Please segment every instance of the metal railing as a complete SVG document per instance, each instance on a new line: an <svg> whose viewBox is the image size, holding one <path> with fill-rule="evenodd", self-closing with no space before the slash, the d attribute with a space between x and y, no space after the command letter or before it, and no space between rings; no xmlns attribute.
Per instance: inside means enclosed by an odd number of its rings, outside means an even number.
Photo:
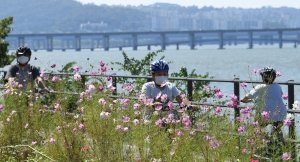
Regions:
<svg viewBox="0 0 300 162"><path fill-rule="evenodd" d="M193 96L193 82L197 81L210 82L216 82L229 83L233 84L233 91L236 96L237 96L237 101L239 105L240 97L240 89L241 85L240 84L244 82L247 83L261 83L261 82L249 80L240 80L239 78L235 78L231 80L229 79L210 79L202 78L180 77L170 77L167 79L172 80L176 80L187 81L187 85L186 85L189 98L190 102L194 99L190 96ZM281 85L286 85L288 88L288 112L294 114L299 114L300 110L293 110L293 105L295 97L295 85L300 85L300 82L294 82L294 80L287 80L289 81L281 82L275 82ZM113 91L113 95L117 95L117 78L128 78L133 79L142 78L147 80L148 82L152 80L152 76L127 75L118 75L114 73L110 75L92 75L95 77L105 77L110 76L112 79L112 85L116 88L114 92ZM300 143L300 141L295 141L296 134L295 129L295 122L293 118L292 123L289 127L289 138L293 140L294 143ZM68 75L73 75L75 74L65 73L44 73L46 74L50 74L59 76ZM240 116L240 109L234 109L234 116L236 117ZM296 151L297 150L293 149L293 159L295 159L296 155ZM81 76L91 76L90 74L80 74ZM87 81L82 77L82 82L83 84ZM0 73L3 72L5 77L6 71L1 71L0 69Z"/></svg>

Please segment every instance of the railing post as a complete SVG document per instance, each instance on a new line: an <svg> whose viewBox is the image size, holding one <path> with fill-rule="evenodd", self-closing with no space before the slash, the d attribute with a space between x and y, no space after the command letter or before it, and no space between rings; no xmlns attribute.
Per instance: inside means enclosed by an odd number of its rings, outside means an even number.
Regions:
<svg viewBox="0 0 300 162"><path fill-rule="evenodd" d="M147 78L147 82L151 82L153 80L152 77L151 78ZM147 77L149 76L153 76L151 75L147 75Z"/></svg>
<svg viewBox="0 0 300 162"><path fill-rule="evenodd" d="M188 79L192 78L191 77L190 74L187 78L187 85L188 97L189 101L190 101L194 100L192 99L193 95L193 81Z"/></svg>
<svg viewBox="0 0 300 162"><path fill-rule="evenodd" d="M293 84L288 84L288 109L293 109L293 105L292 105L294 102L294 84L292 83ZM293 140L295 139L295 119L292 119L292 123L289 127L289 138ZM292 144L292 159L296 159L297 156L296 155L295 144ZM293 80L289 80L288 83L293 82L295 81Z"/></svg>
<svg viewBox="0 0 300 162"><path fill-rule="evenodd" d="M85 77L87 76L83 75L82 76L81 80L82 84L82 87L85 88L85 81L86 83Z"/></svg>
<svg viewBox="0 0 300 162"><path fill-rule="evenodd" d="M240 98L240 87L239 78L234 78L234 93L237 97L237 103L235 104L239 104ZM233 109L235 110L235 118L240 116L240 112L238 108Z"/></svg>
<svg viewBox="0 0 300 162"><path fill-rule="evenodd" d="M114 95L117 95L117 80L116 73L113 73L112 76L112 84L114 88L115 86L115 92L114 90L112 94Z"/></svg>

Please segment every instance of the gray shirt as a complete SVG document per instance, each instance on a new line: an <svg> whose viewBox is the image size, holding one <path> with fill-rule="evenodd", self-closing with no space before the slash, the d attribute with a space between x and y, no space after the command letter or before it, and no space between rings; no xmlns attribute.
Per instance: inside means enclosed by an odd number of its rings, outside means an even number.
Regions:
<svg viewBox="0 0 300 162"><path fill-rule="evenodd" d="M147 98L152 98L155 100L156 97L160 92L162 96L163 95L166 94L168 97L167 101L169 101L173 102L173 101L176 97L180 95L180 93L179 91L173 83L167 82L163 90L160 90L160 89L156 87L154 82L147 82L149 83L145 83L142 87L142 93L145 94ZM154 111L155 110L147 110L144 115L144 119L149 120L150 120L151 117ZM175 111L163 111L165 112L160 112L160 117L164 117L171 113L175 114L175 118L177 116Z"/></svg>
<svg viewBox="0 0 300 162"><path fill-rule="evenodd" d="M279 84L274 83L272 84L262 84L258 85L248 93L247 92L246 97L250 99L254 99L259 102L260 102L260 100L263 105L263 110L261 111L265 111L268 112L271 120L276 121L281 121L285 119L287 114L287 110L283 101L282 96L282 90ZM257 105L260 106L260 105L261 104Z"/></svg>
<svg viewBox="0 0 300 162"><path fill-rule="evenodd" d="M22 84L23 86L22 90L26 90L28 82L29 83L31 83L33 89L34 81L40 74L39 70L36 67L29 64L27 66L24 70L17 64L10 66L5 77L5 81L8 81L8 78L11 77L16 79L15 81L19 83L17 84Z"/></svg>

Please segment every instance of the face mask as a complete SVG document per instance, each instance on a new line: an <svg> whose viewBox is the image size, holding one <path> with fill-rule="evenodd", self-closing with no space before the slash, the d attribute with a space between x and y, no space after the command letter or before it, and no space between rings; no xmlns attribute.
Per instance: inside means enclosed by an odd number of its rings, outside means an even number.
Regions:
<svg viewBox="0 0 300 162"><path fill-rule="evenodd" d="M161 85L163 82L168 80L168 77L166 76L155 76L155 83L159 85Z"/></svg>
<svg viewBox="0 0 300 162"><path fill-rule="evenodd" d="M25 64L29 61L29 57L23 56L21 56L17 58L17 61L21 64Z"/></svg>

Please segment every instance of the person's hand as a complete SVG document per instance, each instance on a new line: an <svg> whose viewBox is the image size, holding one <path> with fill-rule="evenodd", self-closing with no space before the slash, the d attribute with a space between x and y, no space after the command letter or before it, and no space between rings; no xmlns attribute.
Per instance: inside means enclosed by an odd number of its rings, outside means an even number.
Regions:
<svg viewBox="0 0 300 162"><path fill-rule="evenodd" d="M44 94L45 93L49 93L49 90L46 88L44 88L40 90L40 93Z"/></svg>
<svg viewBox="0 0 300 162"><path fill-rule="evenodd" d="M199 110L199 106L197 105L191 105L187 107L188 110L195 111Z"/></svg>

